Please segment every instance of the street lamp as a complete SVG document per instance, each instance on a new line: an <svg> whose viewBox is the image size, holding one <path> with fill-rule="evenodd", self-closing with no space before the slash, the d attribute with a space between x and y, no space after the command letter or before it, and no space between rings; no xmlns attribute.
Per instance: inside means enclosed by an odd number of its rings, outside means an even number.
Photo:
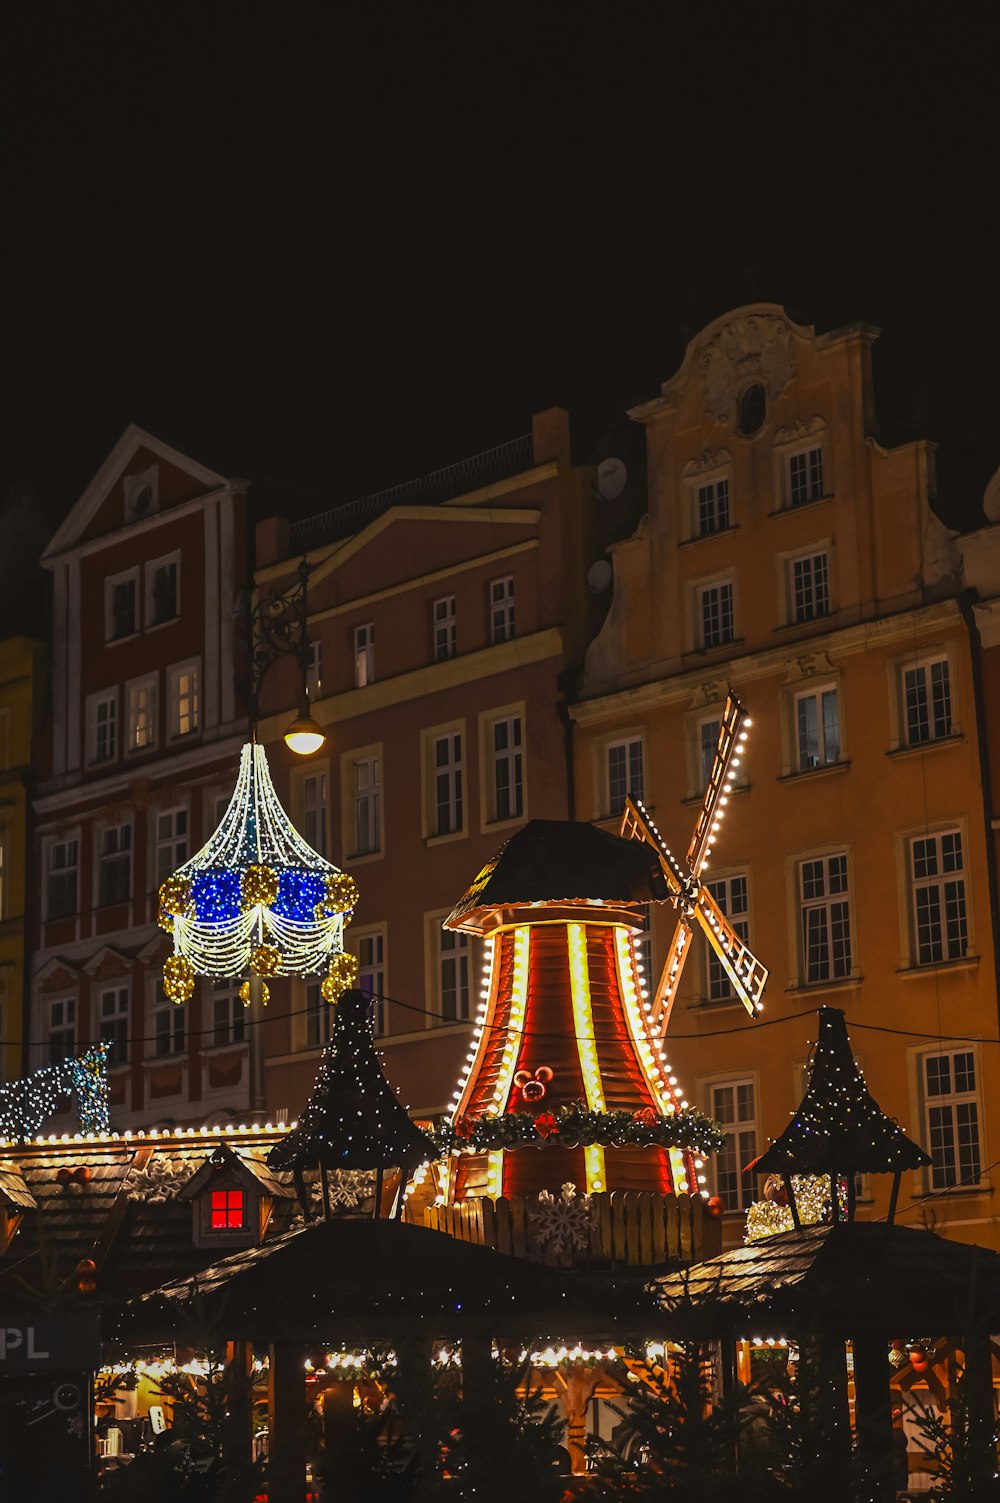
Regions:
<svg viewBox="0 0 1000 1503"><path fill-rule="evenodd" d="M250 621L252 673L250 718L252 735L259 717L259 699L262 683L269 669L280 656L298 657L301 677L299 711L284 733L285 743L295 755L308 756L318 750L326 741L325 733L311 714L308 692L309 647L307 587L311 566L305 556L299 564L297 583L284 592L276 585L261 596L253 608Z"/></svg>

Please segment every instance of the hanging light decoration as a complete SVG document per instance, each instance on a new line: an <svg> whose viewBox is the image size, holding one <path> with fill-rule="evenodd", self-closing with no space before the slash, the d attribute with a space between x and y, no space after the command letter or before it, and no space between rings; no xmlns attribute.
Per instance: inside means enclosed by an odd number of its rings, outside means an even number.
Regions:
<svg viewBox="0 0 1000 1503"><path fill-rule="evenodd" d="M293 828L273 789L264 748L255 742L243 746L236 789L220 824L203 848L162 884L159 894L159 923L174 939L174 952L164 966L165 994L179 1004L192 995L196 975L228 979L250 972L257 977L318 974L330 963L322 994L331 1002L348 984L349 958L343 954L343 929L359 896L355 882L312 849Z"/></svg>

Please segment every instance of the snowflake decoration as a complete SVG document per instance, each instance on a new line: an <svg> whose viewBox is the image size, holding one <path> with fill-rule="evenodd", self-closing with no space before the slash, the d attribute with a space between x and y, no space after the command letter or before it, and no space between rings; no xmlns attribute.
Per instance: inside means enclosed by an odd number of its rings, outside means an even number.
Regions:
<svg viewBox="0 0 1000 1503"><path fill-rule="evenodd" d="M544 1250L559 1254L585 1251L590 1244L591 1224L591 1198L589 1194L581 1194L572 1182L563 1183L558 1197L546 1190L540 1191L535 1199L535 1205L529 1212L529 1222L536 1241Z"/></svg>
<svg viewBox="0 0 1000 1503"><path fill-rule="evenodd" d="M329 1205L332 1212L352 1210L374 1195L375 1172L368 1170L335 1170L328 1173L327 1180ZM315 1177L306 1181L310 1207L314 1220L323 1217L323 1204L321 1179L318 1172ZM305 1219L300 1206L296 1206L290 1225L294 1227L303 1223Z"/></svg>

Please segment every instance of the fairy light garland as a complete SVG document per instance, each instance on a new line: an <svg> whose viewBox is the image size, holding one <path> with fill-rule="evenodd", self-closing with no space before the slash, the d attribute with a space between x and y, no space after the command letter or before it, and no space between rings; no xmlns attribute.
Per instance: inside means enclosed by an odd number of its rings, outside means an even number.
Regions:
<svg viewBox="0 0 1000 1503"><path fill-rule="evenodd" d="M37 1135L42 1125L57 1112L68 1096L75 1100L82 1133L88 1135L107 1134L110 1125L107 1062L111 1043L100 1043L89 1048L79 1057L68 1057L59 1063L41 1068L24 1078L0 1086L0 1140L18 1142Z"/></svg>
<svg viewBox="0 0 1000 1503"><path fill-rule="evenodd" d="M174 953L164 966L164 992L178 1004L192 996L196 976L228 978L251 972L258 977L318 974L331 962L322 995L332 1001L357 976L343 950L343 929L358 898L357 884L310 847L292 826L273 789L264 748L255 742L243 747L235 791L219 826L201 850L166 880L159 892L160 924L174 939Z"/></svg>

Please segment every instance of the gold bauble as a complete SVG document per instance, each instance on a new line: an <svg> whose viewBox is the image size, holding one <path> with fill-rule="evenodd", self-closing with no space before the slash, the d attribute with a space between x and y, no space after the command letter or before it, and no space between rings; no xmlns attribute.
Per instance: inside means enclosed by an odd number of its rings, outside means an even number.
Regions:
<svg viewBox="0 0 1000 1503"><path fill-rule="evenodd" d="M269 943L261 943L250 954L250 964L256 975L264 977L273 977L278 973L282 960L281 952L277 946Z"/></svg>
<svg viewBox="0 0 1000 1503"><path fill-rule="evenodd" d="M350 875L342 872L333 872L326 879L324 904L331 913L344 913L356 906L359 898L359 891L356 883Z"/></svg>
<svg viewBox="0 0 1000 1503"><path fill-rule="evenodd" d="M174 873L159 888L159 903L161 910L173 917L182 916L189 911L192 901L191 883L187 878Z"/></svg>
<svg viewBox="0 0 1000 1503"><path fill-rule="evenodd" d="M358 977L359 965L357 957L345 952L339 952L330 959L327 975L321 984L321 996L328 1002L333 1003L340 994L354 985Z"/></svg>
<svg viewBox="0 0 1000 1503"><path fill-rule="evenodd" d="M239 990L239 995L241 1000L245 1006L249 1006L252 1000L251 993L251 982L248 980L243 982ZM260 989L260 1000L262 1006L266 1006L269 1000L270 992L266 982L262 981Z"/></svg>
<svg viewBox="0 0 1000 1503"><path fill-rule="evenodd" d="M163 990L168 999L178 1004L187 1001L194 991L195 972L191 963L185 956L176 954L169 957L163 967Z"/></svg>
<svg viewBox="0 0 1000 1503"><path fill-rule="evenodd" d="M244 911L255 907L270 907L274 902L278 893L278 877L268 865L256 864L248 867L242 877L241 892Z"/></svg>
<svg viewBox="0 0 1000 1503"><path fill-rule="evenodd" d="M161 904L158 911L158 916L157 920L160 927L167 933L173 933L174 927L174 917L164 909Z"/></svg>

